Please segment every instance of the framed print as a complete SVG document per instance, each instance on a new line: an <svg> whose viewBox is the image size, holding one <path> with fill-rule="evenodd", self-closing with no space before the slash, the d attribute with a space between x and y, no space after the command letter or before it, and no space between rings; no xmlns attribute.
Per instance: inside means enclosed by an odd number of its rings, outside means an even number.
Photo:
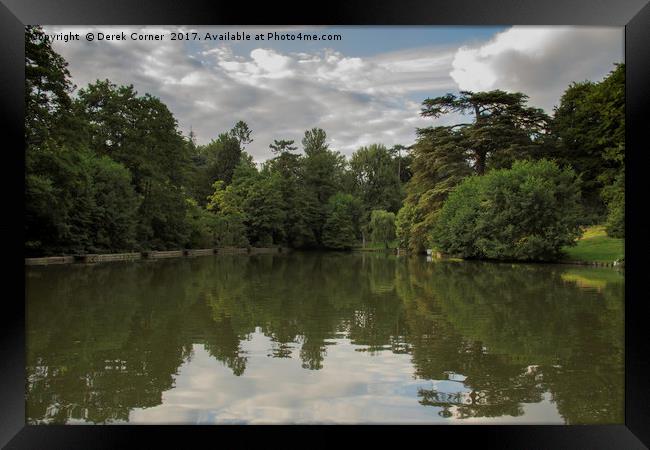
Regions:
<svg viewBox="0 0 650 450"><path fill-rule="evenodd" d="M645 448L649 445L647 315L643 285L648 223L644 210L645 133L648 104L650 6L643 0L593 3L583 0L541 5L534 2L375 2L370 5L331 3L312 9L201 2L100 3L2 0L2 101L8 151L6 180L10 283L18 288L6 297L2 343L2 446L17 448L112 448L157 438L174 447L224 434L238 440L296 431L327 436L342 429L382 438L385 433L437 440L440 435L506 448Z"/></svg>

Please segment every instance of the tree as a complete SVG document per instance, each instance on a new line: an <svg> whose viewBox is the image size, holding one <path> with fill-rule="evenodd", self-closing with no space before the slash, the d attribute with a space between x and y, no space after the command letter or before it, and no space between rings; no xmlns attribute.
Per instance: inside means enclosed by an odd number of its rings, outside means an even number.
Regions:
<svg viewBox="0 0 650 450"><path fill-rule="evenodd" d="M435 246L443 252L467 258L481 258L511 260L555 260L560 257L562 247L575 244L575 240L580 236L580 220L582 212L580 201L580 187L572 169L560 169L556 163L546 160L536 162L520 161L514 163L512 169L495 170L483 176L473 176L462 182L447 199L436 222L432 236Z"/></svg>
<svg viewBox="0 0 650 450"><path fill-rule="evenodd" d="M216 215L203 208L193 199L187 197L186 220L189 229L187 241L184 247L189 248L208 248L216 245L218 241L217 234L217 224L218 220Z"/></svg>
<svg viewBox="0 0 650 450"><path fill-rule="evenodd" d="M459 130L460 145L464 148L476 174L483 175L489 167L506 167L514 160L523 156L537 153L541 150L536 142L547 133L550 119L541 109L526 106L528 96L522 93L509 93L499 90L486 92L461 91L459 95L449 94L440 97L424 99L421 113L423 117L437 118L450 113L472 114L474 120L470 123L462 123L447 127L450 130Z"/></svg>
<svg viewBox="0 0 650 450"><path fill-rule="evenodd" d="M212 141L200 150L206 156L208 163L207 173L208 177L208 181L211 185L215 180L221 180L228 184L232 181L234 172L241 160L242 150L238 139L227 133L221 133L216 140Z"/></svg>
<svg viewBox="0 0 650 450"><path fill-rule="evenodd" d="M400 238L402 246L416 252L423 252L426 248L430 248L430 232L435 223L438 214L449 193L466 177L472 174L472 169L463 146L464 140L460 131L443 127L418 129L418 139L411 149L413 175L406 187L407 196L403 206L398 214L400 227ZM410 228L406 229L408 223Z"/></svg>
<svg viewBox="0 0 650 450"><path fill-rule="evenodd" d="M64 59L54 51L41 28L28 26L25 33L26 116L25 129L25 166L26 228L25 245L27 253L35 255L77 253L100 250L108 251L131 247L133 243L133 219L138 200L130 184L130 175L124 167L108 159L100 158L92 151L87 130L89 125L84 119L78 106L69 98L74 88ZM118 209L108 214L107 209Z"/></svg>
<svg viewBox="0 0 650 450"><path fill-rule="evenodd" d="M415 215L416 209L414 205L406 202L403 207L399 211L396 217L395 223L396 225L396 236L398 240L398 248L402 249L406 249L410 248L413 242L411 239L411 231L415 224ZM422 245L424 248L424 243Z"/></svg>
<svg viewBox="0 0 650 450"><path fill-rule="evenodd" d="M220 180L215 182L213 186L214 190L209 199L206 209L215 215L213 233L214 242L216 246L221 247L236 246L241 247L249 245L246 226L244 223L245 218L245 214L241 206L240 200L232 186L225 186L224 182Z"/></svg>
<svg viewBox="0 0 650 450"><path fill-rule="evenodd" d="M321 129L316 128L306 131L302 142L306 156L303 163L303 185L308 194L305 207L309 211L310 227L317 245L324 245L323 229L329 210L328 202L331 196L337 192L342 184L345 162L345 158L338 152L330 150L326 142L326 133Z"/></svg>
<svg viewBox="0 0 650 450"><path fill-rule="evenodd" d="M452 189L466 177L472 174L481 175L494 168L509 167L514 160L543 156L546 152L549 117L540 109L526 106L527 96L521 93L511 93L496 90L487 92L460 91L459 95L450 94L423 101L421 116L437 118L450 113L468 114L473 116L473 121L447 126L421 128L417 130L418 140L411 148L412 161L411 166L413 175L406 187L407 196L405 202L410 208L408 217L412 225L408 233L408 248L420 252L431 245L430 234L442 206ZM407 223L402 219L401 225Z"/></svg>
<svg viewBox="0 0 650 450"><path fill-rule="evenodd" d="M385 248L388 248L389 242L395 238L395 214L384 210L372 210L370 221L371 237L374 242L382 242L385 244Z"/></svg>
<svg viewBox="0 0 650 450"><path fill-rule="evenodd" d="M243 199L242 207L246 216L245 222L247 226L249 239L253 243L259 246L267 246L283 242L285 241L284 230L285 213L280 188L280 179L278 175L261 173L254 178Z"/></svg>
<svg viewBox="0 0 650 450"><path fill-rule="evenodd" d="M186 219L186 193L182 187L173 185L169 180L148 179L144 184L142 195L143 199L138 212L139 221L137 229L138 240L144 248L158 250L178 249L182 247L187 240L189 231Z"/></svg>
<svg viewBox="0 0 650 450"><path fill-rule="evenodd" d="M235 135L234 128L230 132L221 134L206 145L197 147L196 151L192 158L192 174L191 190L193 197L199 205L205 206L207 199L213 192L213 185L216 180L223 180L226 184L230 184L236 167L241 162L243 153L239 138Z"/></svg>
<svg viewBox="0 0 650 450"><path fill-rule="evenodd" d="M374 144L367 147L361 147L353 153L349 164L353 179L352 191L362 202L368 213L374 209L383 209L394 212L398 211L402 200L402 194L398 169L398 161L392 157L391 152L384 146L380 144Z"/></svg>
<svg viewBox="0 0 650 450"><path fill-rule="evenodd" d="M599 177L604 186L601 195L607 207L608 212L606 224L606 231L611 237L625 238L625 68L624 64L618 64L615 69L600 84L597 93L597 101L603 105L600 129L604 149L603 154L607 167Z"/></svg>
<svg viewBox="0 0 650 450"><path fill-rule="evenodd" d="M106 156L92 158L92 168L91 177L93 186L94 202L91 240L94 251L119 251L132 250L138 247L136 238L137 214L141 199L136 193L131 182L131 173L121 164L114 161Z"/></svg>
<svg viewBox="0 0 650 450"><path fill-rule="evenodd" d="M622 207L611 200L617 198L624 202L624 185L616 180L624 178L625 128L625 64L617 64L614 70L601 82L593 82L587 81L571 84L561 97L559 106L555 108L552 129L557 141L553 155L561 164L571 166L582 179L582 197L592 222L601 220L604 215L607 204L610 211L622 211ZM618 185L623 191L613 196L612 191ZM610 187L603 193L605 186Z"/></svg>
<svg viewBox="0 0 650 450"><path fill-rule="evenodd" d="M360 206L359 201L349 194L337 193L332 196L328 202L327 214L325 223L323 229L323 245L330 249L343 250L350 250L357 242L355 230L355 217L358 217L358 211Z"/></svg>
<svg viewBox="0 0 650 450"><path fill-rule="evenodd" d="M623 169L612 183L604 187L601 193L607 207L608 211L606 222L606 231L609 236L617 238L625 238L625 175Z"/></svg>
<svg viewBox="0 0 650 450"><path fill-rule="evenodd" d="M389 150L391 154L397 161L398 171L397 169L398 177L401 183L405 183L409 181L412 175L410 166L412 159L410 153L410 148L399 144L395 145Z"/></svg>
<svg viewBox="0 0 650 450"><path fill-rule="evenodd" d="M296 150L297 146L293 145L295 140L274 140L274 143L269 145L273 154L277 155L281 155L286 153L290 153Z"/></svg>
<svg viewBox="0 0 650 450"><path fill-rule="evenodd" d="M247 123L241 120L239 120L231 130L229 134L237 140L242 150L245 150L245 146L253 142L253 139L251 138L252 130L250 130Z"/></svg>
<svg viewBox="0 0 650 450"><path fill-rule="evenodd" d="M306 189L304 165L304 158L294 152L297 148L292 140L276 140L270 146L275 157L265 163L264 170L279 176L278 184L283 204L284 218L284 240L287 245L295 248L316 246L313 228L318 219L315 199L310 191Z"/></svg>
<svg viewBox="0 0 650 450"><path fill-rule="evenodd" d="M190 162L187 143L177 128L177 122L173 115L159 99L148 94L139 97L132 86L118 86L106 80L96 82L81 90L77 102L81 115L89 127L89 146L97 155L106 156L122 164L131 172L134 189L142 198L138 214L137 239L144 247L157 249L178 248L184 244L188 230L185 222L187 205L183 185L185 184Z"/></svg>
<svg viewBox="0 0 650 450"><path fill-rule="evenodd" d="M328 145L326 142L327 136L325 131L319 128L314 128L306 131L302 140L302 143L304 151L307 156L310 156L317 153L327 151L328 149Z"/></svg>
<svg viewBox="0 0 650 450"><path fill-rule="evenodd" d="M284 241L284 227L285 213L280 188L280 178L278 174L266 172L259 172L251 161L242 161L235 171L231 185L226 186L220 180L214 184L215 190L208 203L208 208L223 215L239 218L245 229L245 234L252 245L267 246Z"/></svg>
<svg viewBox="0 0 650 450"><path fill-rule="evenodd" d="M80 113L89 125L89 147L99 155L106 155L123 164L132 172L135 186L141 189L144 182L150 178L167 179L176 186L183 185L190 161L189 146L177 127L176 119L166 106L159 99L148 94L139 97L133 86L118 86L107 80L95 82L80 90L77 103L81 110Z"/></svg>
<svg viewBox="0 0 650 450"><path fill-rule="evenodd" d="M37 150L26 174L26 234L25 241L27 254L57 254L84 253L91 244L90 235L94 205L94 196L91 176L93 155L86 150L76 150L67 145L58 146L50 142Z"/></svg>
<svg viewBox="0 0 650 450"><path fill-rule="evenodd" d="M28 150L40 146L49 140L66 133L65 129L71 113L72 103L70 96L75 87L71 81L67 62L57 53L53 49L49 40L40 26L25 26L25 143Z"/></svg>

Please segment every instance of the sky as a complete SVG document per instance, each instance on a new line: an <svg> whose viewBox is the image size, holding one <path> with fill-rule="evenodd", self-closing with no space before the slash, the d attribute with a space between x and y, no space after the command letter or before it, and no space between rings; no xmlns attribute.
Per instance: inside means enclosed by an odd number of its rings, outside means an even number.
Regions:
<svg viewBox="0 0 650 450"><path fill-rule="evenodd" d="M259 163L272 156L269 147L274 139L294 139L299 145L305 130L315 127L323 128L327 133L330 147L348 156L359 147L375 143L411 145L416 140L415 128L464 122L461 117L421 118L419 114L423 99L464 90L476 91L498 89L529 94L529 105L542 108L551 115L566 87L574 81L599 81L624 59L624 29L620 27L513 26L509 27L440 26L304 27L203 27L175 26L112 27L102 26L43 26L47 34L79 33L80 41L53 40L53 47L68 61L73 83L80 89L98 79L107 79L119 85L133 85L140 96L148 93L161 99L175 115L180 130L186 136L193 130L198 144L206 144L240 120L246 121L253 132L253 141L246 149ZM226 33L249 33L251 40L205 40L205 34L222 35ZM299 34L340 35L340 40L298 40ZM196 32L198 40L171 40L171 32ZM132 40L130 34L160 34L164 39L157 41ZM125 33L127 40L98 40L98 32L106 34ZM268 32L294 36L296 40L268 39ZM84 39L89 31L96 38L91 41ZM254 40L259 33L265 40Z"/></svg>

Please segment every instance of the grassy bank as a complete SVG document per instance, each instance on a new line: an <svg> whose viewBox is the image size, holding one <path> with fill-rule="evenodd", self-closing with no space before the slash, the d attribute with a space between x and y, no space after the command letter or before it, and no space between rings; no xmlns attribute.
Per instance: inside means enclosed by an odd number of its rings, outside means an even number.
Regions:
<svg viewBox="0 0 650 450"><path fill-rule="evenodd" d="M612 262L624 258L624 239L611 238L606 234L604 226L598 225L586 228L581 238L577 241L577 245L573 247L565 247L566 260L574 261L597 262Z"/></svg>

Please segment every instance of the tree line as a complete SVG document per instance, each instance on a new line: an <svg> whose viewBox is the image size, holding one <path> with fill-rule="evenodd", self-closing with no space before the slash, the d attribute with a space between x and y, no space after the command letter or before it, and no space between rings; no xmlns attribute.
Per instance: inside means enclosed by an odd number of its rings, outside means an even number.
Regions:
<svg viewBox="0 0 650 450"><path fill-rule="evenodd" d="M172 113L159 99L148 94L139 95L132 86L118 86L107 80L99 80L79 90L74 97L66 61L53 50L40 27L26 27L26 88L25 160L26 166L26 254L37 255L170 249L221 246L254 246L285 245L297 248L348 249L370 236L370 214L375 210L397 213L403 198L403 185L409 178L409 158L402 147L389 148L380 144L359 148L349 160L328 145L326 132L318 127L305 131L300 154L294 140L276 140L268 146L274 157L259 166L245 150L255 139L247 123L241 120L206 145L197 145L193 133L183 136Z"/></svg>
<svg viewBox="0 0 650 450"><path fill-rule="evenodd" d="M419 252L434 245L434 228L449 194L464 180L500 169L509 169L515 161L548 159L562 169L573 170L579 186L577 199L582 213L570 212L582 223L607 220L611 235L624 234L624 65L620 65L601 83L574 83L566 91L552 117L527 105L527 95L500 91L452 94L424 100L421 115L434 118L454 112L466 113L471 120L453 126L418 128L416 142L410 147L375 144L359 148L349 159L330 147L325 130L316 127L306 131L300 143L281 138L268 145L273 158L257 165L246 150L254 140L253 130L241 119L206 145L197 145L193 132L186 137L179 131L177 121L164 103L149 94L139 95L132 86L120 86L100 79L75 92L65 60L53 50L40 27L27 26L25 35L26 93L25 151L26 255L39 255L210 247L284 245L296 248L348 249L372 241L386 245L397 236L400 246Z"/></svg>

